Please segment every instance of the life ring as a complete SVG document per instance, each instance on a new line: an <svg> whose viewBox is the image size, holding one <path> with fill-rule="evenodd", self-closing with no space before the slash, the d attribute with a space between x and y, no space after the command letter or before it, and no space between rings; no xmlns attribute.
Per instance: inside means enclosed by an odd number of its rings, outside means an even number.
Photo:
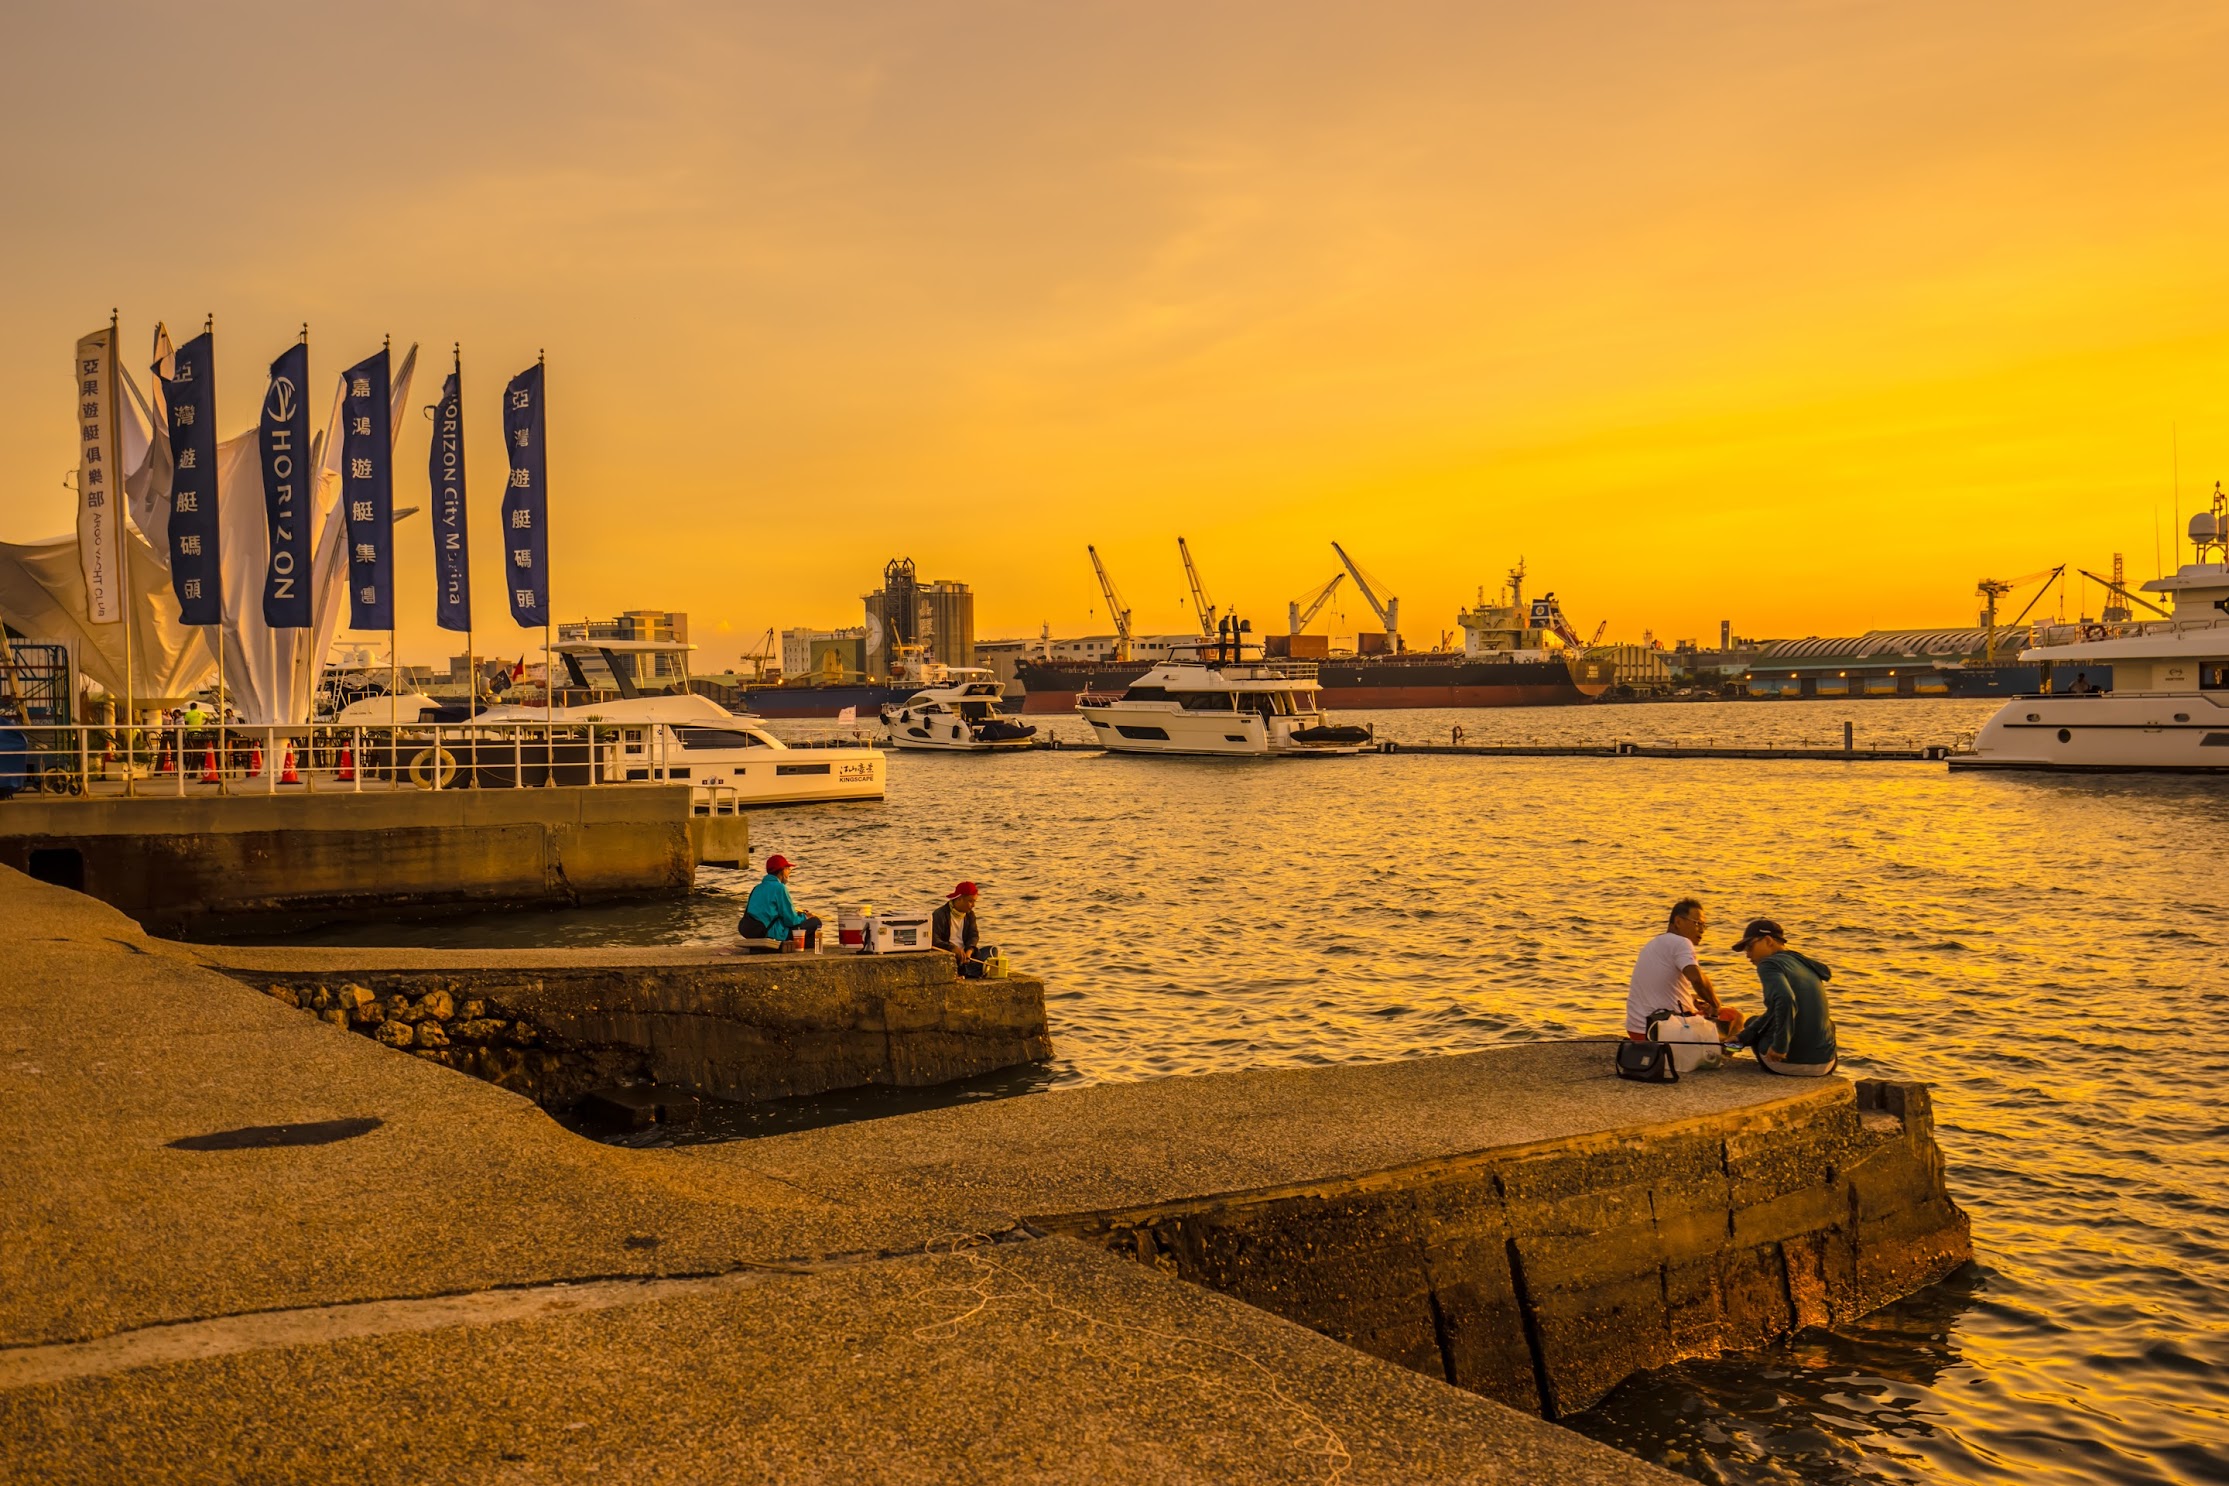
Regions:
<svg viewBox="0 0 2229 1486"><path fill-rule="evenodd" d="M2083 626L2081 632L2081 638L2085 641L2102 641L2109 637L2107 629L2102 623L2090 623Z"/></svg>
<svg viewBox="0 0 2229 1486"><path fill-rule="evenodd" d="M409 776L415 787L428 790L450 788L457 772L457 762L454 754L446 747L436 748L430 746L420 750L409 764Z"/></svg>

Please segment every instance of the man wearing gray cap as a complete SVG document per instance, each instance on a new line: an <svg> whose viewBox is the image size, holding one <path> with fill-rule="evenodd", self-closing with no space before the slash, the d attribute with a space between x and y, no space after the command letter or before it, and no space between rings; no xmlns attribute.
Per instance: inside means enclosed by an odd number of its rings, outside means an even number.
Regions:
<svg viewBox="0 0 2229 1486"><path fill-rule="evenodd" d="M1753 1049L1761 1067L1777 1075L1818 1077L1833 1073L1839 1058L1836 1035L1823 985L1832 975L1827 965L1787 947L1784 931L1776 921L1760 918L1751 920L1733 949L1744 952L1757 969L1763 991L1764 1011L1748 1023L1734 1043Z"/></svg>

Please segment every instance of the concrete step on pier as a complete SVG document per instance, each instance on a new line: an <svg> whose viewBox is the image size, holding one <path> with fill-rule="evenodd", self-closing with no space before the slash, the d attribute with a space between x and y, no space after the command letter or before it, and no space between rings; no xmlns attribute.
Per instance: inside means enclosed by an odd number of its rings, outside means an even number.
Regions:
<svg viewBox="0 0 2229 1486"><path fill-rule="evenodd" d="M0 1476L41 1480L1059 1480L1637 1482L1676 1479L1492 1399L1516 1367L1502 1320L1538 1331L1539 1407L1572 1408L1618 1369L1835 1315L1934 1277L1963 1254L1964 1222L1943 1194L1920 1091L1731 1073L1653 1088L1608 1079L1600 1049L1547 1046L1401 1064L1254 1073L1084 1089L694 1150L623 1150L572 1137L525 1099L282 1004L86 898L0 871L0 1161Z"/></svg>

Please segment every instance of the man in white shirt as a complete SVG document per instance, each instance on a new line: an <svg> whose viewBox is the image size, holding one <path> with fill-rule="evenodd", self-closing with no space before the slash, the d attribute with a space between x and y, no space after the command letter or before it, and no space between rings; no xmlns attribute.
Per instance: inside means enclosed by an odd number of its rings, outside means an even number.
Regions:
<svg viewBox="0 0 2229 1486"><path fill-rule="evenodd" d="M1740 1032L1746 1019L1740 1011L1720 1005L1709 977L1699 965L1695 951L1709 925L1700 901L1685 897L1672 906L1666 932L1651 939L1642 948L1630 981L1625 1024L1628 1039L1645 1041L1651 1014L1706 1015L1720 1025L1723 1037L1731 1039Z"/></svg>

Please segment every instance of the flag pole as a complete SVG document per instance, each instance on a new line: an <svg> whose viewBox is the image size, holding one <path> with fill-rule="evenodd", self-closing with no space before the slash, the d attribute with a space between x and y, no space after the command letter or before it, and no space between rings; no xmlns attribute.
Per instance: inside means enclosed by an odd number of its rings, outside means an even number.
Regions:
<svg viewBox="0 0 2229 1486"><path fill-rule="evenodd" d="M217 575L219 592L218 619L214 627L217 668L216 750L219 793L225 793L225 770L229 765L228 737L225 726L226 690L224 645L225 619L225 590L220 559ZM213 362L213 312L205 317L204 333L211 337L209 360L212 383L209 394L210 407L214 409ZM217 503L221 549L221 482L212 486L212 500ZM185 766L180 760L181 775Z"/></svg>
<svg viewBox="0 0 2229 1486"><path fill-rule="evenodd" d="M117 513L120 560L119 572L123 601L124 639L124 679L125 775L127 796L134 793L135 723L132 632L135 621L129 562L130 525L128 488L124 488L122 509ZM115 421L122 415L121 348L118 311L112 306L110 349L110 420L113 425L112 444L117 456L116 472L122 474L122 427Z"/></svg>
<svg viewBox="0 0 2229 1486"><path fill-rule="evenodd" d="M548 561L548 518L549 504L546 482L548 463L546 437L548 425L547 410L546 353L538 348L537 367L545 369L545 378L541 388L544 398L542 409L544 445L541 451L545 484L543 492L543 516L544 570L541 575L544 583L543 605L545 620L545 698L546 725L554 726L554 667L552 637L552 611L550 606Z"/></svg>
<svg viewBox="0 0 2229 1486"><path fill-rule="evenodd" d="M469 570L466 579L468 599L466 604L468 680L469 688L467 717L472 717L478 714L477 695L478 676L472 607L469 601ZM461 341L453 343L453 371L457 384L457 399L460 421L460 459L461 455L461 410L463 403L461 368ZM460 499L460 523L465 521L469 507Z"/></svg>
<svg viewBox="0 0 2229 1486"><path fill-rule="evenodd" d="M397 572L394 560L392 504L392 476L390 472L389 523L385 536L390 565L388 601L390 612L390 725L399 717L399 651L395 621L397 607L396 580ZM393 410L390 405L390 449L388 453L391 472ZM383 334L383 353L391 352L391 337ZM390 364L382 370L389 377L391 397L392 380ZM391 750L390 765L394 762Z"/></svg>

